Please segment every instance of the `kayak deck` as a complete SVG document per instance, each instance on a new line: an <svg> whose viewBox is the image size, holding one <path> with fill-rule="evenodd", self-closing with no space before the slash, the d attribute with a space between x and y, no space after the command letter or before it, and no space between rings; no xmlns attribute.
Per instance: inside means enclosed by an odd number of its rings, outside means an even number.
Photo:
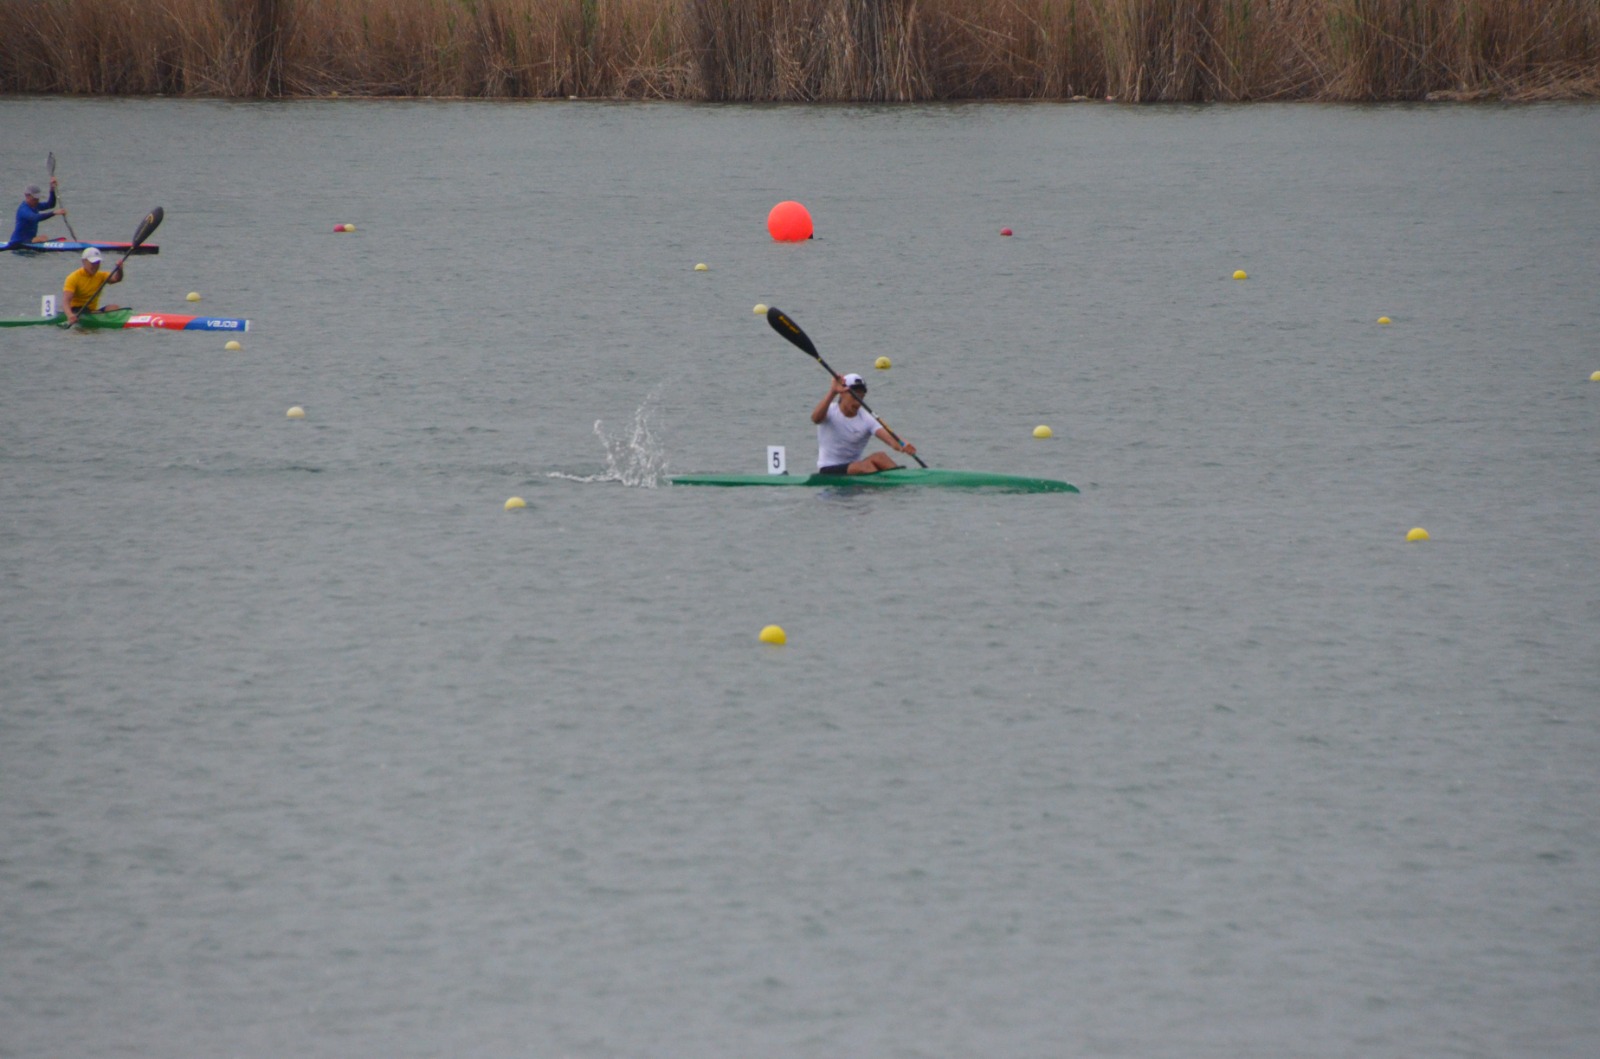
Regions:
<svg viewBox="0 0 1600 1059"><path fill-rule="evenodd" d="M903 468L866 475L831 475L815 474L800 476L765 474L693 474L672 476L669 480L674 485L711 486L766 486L850 488L876 488L916 486L967 489L985 489L1015 493L1078 492L1076 487L1066 482L1049 479L993 473L942 469Z"/></svg>
<svg viewBox="0 0 1600 1059"><path fill-rule="evenodd" d="M80 326L91 329L122 329L134 314L131 308L83 314L80 318ZM54 326L60 328L67 328L67 315L63 312L59 312L51 318L42 316L0 320L0 327Z"/></svg>
<svg viewBox="0 0 1600 1059"><path fill-rule="evenodd" d="M37 242L11 243L0 245L0 250L11 250L25 255L35 253L58 252L79 252L91 247L98 249L104 252L125 253L135 256L159 254L160 249L158 245L144 243L134 248L130 242L88 242L59 239Z"/></svg>

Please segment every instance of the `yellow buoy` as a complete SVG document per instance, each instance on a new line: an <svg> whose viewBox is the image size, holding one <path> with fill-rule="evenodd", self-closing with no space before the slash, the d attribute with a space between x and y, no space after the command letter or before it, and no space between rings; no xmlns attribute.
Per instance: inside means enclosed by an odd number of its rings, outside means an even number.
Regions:
<svg viewBox="0 0 1600 1059"><path fill-rule="evenodd" d="M695 266L695 271L708 271L709 267L706 263L697 263Z"/></svg>
<svg viewBox="0 0 1600 1059"><path fill-rule="evenodd" d="M887 370L891 368L891 360L886 356L879 356L874 363L874 367L878 370Z"/></svg>
<svg viewBox="0 0 1600 1059"><path fill-rule="evenodd" d="M229 340L225 345L225 350L230 351L237 351L242 349L242 346L240 342L236 340Z"/></svg>
<svg viewBox="0 0 1600 1059"><path fill-rule="evenodd" d="M1380 325L1388 325L1392 323L1391 319L1386 316L1380 316L1376 322Z"/></svg>
<svg viewBox="0 0 1600 1059"><path fill-rule="evenodd" d="M287 418L296 419L300 419L304 418L306 413L302 407L298 406L293 406L287 410L286 414Z"/></svg>
<svg viewBox="0 0 1600 1059"><path fill-rule="evenodd" d="M753 308L753 312L758 315L766 315L768 308L765 304L757 303Z"/></svg>
<svg viewBox="0 0 1600 1059"><path fill-rule="evenodd" d="M1590 381L1600 382L1600 371L1596 371L1590 375Z"/></svg>
<svg viewBox="0 0 1600 1059"><path fill-rule="evenodd" d="M786 635L784 630L776 625L768 625L763 628L758 636L761 643L776 645L782 645L786 643Z"/></svg>
<svg viewBox="0 0 1600 1059"><path fill-rule="evenodd" d="M1053 437L1053 430L1047 425L1042 424L1035 427L1033 431L1033 437L1041 439L1047 439Z"/></svg>
<svg viewBox="0 0 1600 1059"><path fill-rule="evenodd" d="M197 302L201 300L201 296L198 292L192 291L186 295L186 300L192 302Z"/></svg>
<svg viewBox="0 0 1600 1059"><path fill-rule="evenodd" d="M1430 539L1428 532L1424 528L1416 527L1410 530L1406 536L1406 541L1411 542L1426 541Z"/></svg>
<svg viewBox="0 0 1600 1059"><path fill-rule="evenodd" d="M353 223L348 223L348 222L344 224L344 232L352 232L356 231L356 225Z"/></svg>
<svg viewBox="0 0 1600 1059"><path fill-rule="evenodd" d="M506 511L510 511L522 509L526 507L526 503L524 499L520 497L514 496L505 501L504 508Z"/></svg>
<svg viewBox="0 0 1600 1059"><path fill-rule="evenodd" d="M1235 280L1245 280L1249 277L1243 269L1234 271L1231 277Z"/></svg>

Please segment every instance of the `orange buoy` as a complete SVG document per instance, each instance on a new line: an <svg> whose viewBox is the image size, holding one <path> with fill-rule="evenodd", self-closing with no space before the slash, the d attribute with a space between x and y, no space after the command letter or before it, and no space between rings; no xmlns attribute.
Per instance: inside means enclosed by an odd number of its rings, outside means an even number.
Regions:
<svg viewBox="0 0 1600 1059"><path fill-rule="evenodd" d="M813 222L808 210L801 203L793 201L784 201L775 205L769 213L767 220L768 231L775 240L785 242L795 242L810 239L813 235Z"/></svg>

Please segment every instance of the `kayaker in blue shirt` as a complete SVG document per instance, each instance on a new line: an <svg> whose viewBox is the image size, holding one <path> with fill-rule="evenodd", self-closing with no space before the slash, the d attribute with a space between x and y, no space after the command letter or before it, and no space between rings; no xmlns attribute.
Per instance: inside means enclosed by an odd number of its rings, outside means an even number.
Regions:
<svg viewBox="0 0 1600 1059"><path fill-rule="evenodd" d="M864 448L874 436L896 451L915 455L916 446L898 442L861 403L868 389L861 375L851 373L833 379L830 389L814 409L810 419L818 428L818 469L820 474L841 475L869 474L900 468L887 453L875 452L863 459Z"/></svg>
<svg viewBox="0 0 1600 1059"><path fill-rule="evenodd" d="M23 202L17 207L15 228L7 244L8 248L33 242L41 241L38 232L39 223L44 219L53 216L66 216L66 208L56 208L56 179L52 177L50 181L50 194L48 202L41 204L41 188L37 185L28 185L25 190Z"/></svg>

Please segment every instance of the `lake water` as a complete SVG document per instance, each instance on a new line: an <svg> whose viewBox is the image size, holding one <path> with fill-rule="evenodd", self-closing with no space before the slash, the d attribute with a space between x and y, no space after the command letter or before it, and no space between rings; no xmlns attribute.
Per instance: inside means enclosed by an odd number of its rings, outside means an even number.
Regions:
<svg viewBox="0 0 1600 1059"><path fill-rule="evenodd" d="M253 320L236 353L219 334L0 330L0 1055L889 1059L1589 1057L1600 1053L1600 382L1600 107L1134 107L1103 105L801 108L374 102L264 104L0 99L0 172L17 198L52 152L77 233L122 241L160 204L159 256L132 258L117 302ZM868 373L871 405L933 465L1064 478L1082 495L698 489L665 485L662 471L760 471L769 443L806 469L826 374L751 311L760 302L787 310L838 370ZM56 255L0 259L0 316L31 316L72 265ZM764 218L784 198L810 207L817 239L775 244Z"/></svg>

